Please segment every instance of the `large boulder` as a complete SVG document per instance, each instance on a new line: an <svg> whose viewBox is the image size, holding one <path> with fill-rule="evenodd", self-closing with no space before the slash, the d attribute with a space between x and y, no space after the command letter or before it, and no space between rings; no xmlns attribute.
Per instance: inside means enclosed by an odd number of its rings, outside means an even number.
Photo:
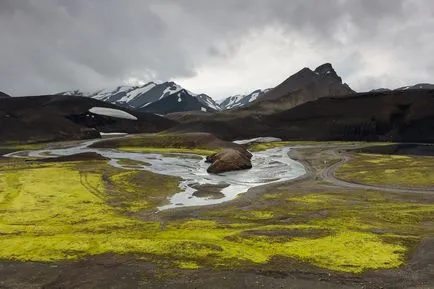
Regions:
<svg viewBox="0 0 434 289"><path fill-rule="evenodd" d="M208 173L212 173L214 174L232 171L248 169L252 168L251 160L252 154L246 150L241 148L239 149L228 148L207 157L206 162L212 163L207 170Z"/></svg>

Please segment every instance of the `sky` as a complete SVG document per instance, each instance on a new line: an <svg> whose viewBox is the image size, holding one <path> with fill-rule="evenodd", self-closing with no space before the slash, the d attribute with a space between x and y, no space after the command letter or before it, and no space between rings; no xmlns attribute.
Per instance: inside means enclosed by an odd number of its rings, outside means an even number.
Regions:
<svg viewBox="0 0 434 289"><path fill-rule="evenodd" d="M113 87L124 84L138 85L151 81L175 81L192 92L206 93L217 100L233 95L248 93L259 88L273 87L304 67L313 69L326 62L332 63L338 74L356 91L365 91L382 87L395 88L411 84L434 81L434 1L428 0L181 0L0 0L0 90L15 96L25 95L48 94L76 89L87 91Z"/></svg>

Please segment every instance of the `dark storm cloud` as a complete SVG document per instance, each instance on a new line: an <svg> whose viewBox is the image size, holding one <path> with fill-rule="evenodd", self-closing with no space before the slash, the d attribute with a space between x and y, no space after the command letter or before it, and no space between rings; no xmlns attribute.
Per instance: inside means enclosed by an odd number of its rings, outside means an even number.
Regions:
<svg viewBox="0 0 434 289"><path fill-rule="evenodd" d="M353 81L356 88L363 89L382 84L396 84L392 73L385 75L379 66L389 65L399 70L400 78L407 69L419 70L422 78L431 77L433 62L429 55L434 47L431 22L434 5L430 0L224 0L217 1L203 0L53 0L0 0L0 89L15 95L49 93L78 88L86 90L117 85L127 81L167 80L175 78L194 79L198 69L207 70L217 62L221 66L239 56L239 48L258 32L270 27L282 30L283 37L294 38L315 47L317 55L312 55L311 62L321 60L334 62L343 77ZM383 63L385 57L379 57L378 67L371 69L377 48L382 53L388 49L389 62ZM265 84L252 82L241 84L253 89ZM280 55L263 55L263 59L270 57L284 57ZM407 79L411 81L416 80L410 73ZM265 42L257 46L268 46ZM307 53L302 50L293 53Z"/></svg>

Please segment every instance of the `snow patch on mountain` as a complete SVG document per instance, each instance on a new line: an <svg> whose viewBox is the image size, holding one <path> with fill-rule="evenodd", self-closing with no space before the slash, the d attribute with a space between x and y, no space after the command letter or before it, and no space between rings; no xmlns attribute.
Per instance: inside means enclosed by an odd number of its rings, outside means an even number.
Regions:
<svg viewBox="0 0 434 289"><path fill-rule="evenodd" d="M141 87L136 89L128 90L128 91L125 96L118 101L127 103L131 101L141 94L144 94L156 86L157 84L150 82Z"/></svg>
<svg viewBox="0 0 434 289"><path fill-rule="evenodd" d="M91 107L93 108L89 109L89 112L99 115L107 116L111 117L124 119L137 120L137 117L132 115L131 114L121 110L109 108L101 107Z"/></svg>
<svg viewBox="0 0 434 289"><path fill-rule="evenodd" d="M221 109L226 110L235 109L244 107L255 101L259 98L264 95L269 91L272 89L263 89L265 90L258 89L260 90L256 90L249 94L245 95L238 95L232 96L222 100L220 104Z"/></svg>

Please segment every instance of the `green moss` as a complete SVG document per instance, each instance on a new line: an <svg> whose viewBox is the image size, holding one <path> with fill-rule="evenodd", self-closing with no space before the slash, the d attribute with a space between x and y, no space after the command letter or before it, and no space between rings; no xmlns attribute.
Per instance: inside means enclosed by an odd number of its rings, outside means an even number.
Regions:
<svg viewBox="0 0 434 289"><path fill-rule="evenodd" d="M273 257L280 256L298 260L326 269L357 273L367 270L383 268L395 268L403 264L408 250L426 231L421 228L420 224L434 220L434 205L391 200L381 193L361 193L347 194L331 193L296 195L292 196L282 192L276 193L267 206L250 210L242 210L238 207L228 207L205 212L201 219L168 221L163 225L155 221L146 221L125 215L124 211L130 212L154 206L153 197L165 197L171 189L175 189L176 179L164 186L166 179L144 174L138 171L122 171L108 167L104 162L95 161L89 164L84 162L40 164L28 167L11 167L0 172L0 259L27 261L48 261L73 260L87 256L107 253L122 254L133 254L150 261L169 260L176 267L190 269L201 267L223 267L230 268L235 266L273 264ZM384 235L374 234L373 229L384 230ZM281 221L289 216L293 218L288 222ZM318 214L327 211L325 215Z"/></svg>
<svg viewBox="0 0 434 289"><path fill-rule="evenodd" d="M265 150L273 148L288 146L292 143L291 142L279 141L277 142L271 142L261 143L257 143L250 145L248 149L252 152L256 152Z"/></svg>
<svg viewBox="0 0 434 289"><path fill-rule="evenodd" d="M336 176L341 179L357 183L377 185L401 186L421 188L434 187L434 157L388 155L366 154L355 154L349 162L345 164L336 172Z"/></svg>
<svg viewBox="0 0 434 289"><path fill-rule="evenodd" d="M250 145L248 149L253 152L256 152L265 150L279 147L292 146L315 146L322 147L326 145L340 145L357 144L355 143L363 144L367 144L367 143L354 142L334 141L327 142L319 141L276 141L276 142L254 143ZM377 144L371 143L369 144L370 146L377 145L382 145L382 143ZM386 143L389 144L391 143Z"/></svg>
<svg viewBox="0 0 434 289"><path fill-rule="evenodd" d="M200 267L196 262L190 261L181 261L177 263L179 268L184 269L199 269Z"/></svg>
<svg viewBox="0 0 434 289"><path fill-rule="evenodd" d="M208 155L219 151L218 142L215 143L216 139L212 136L207 134L194 133L176 134L160 133L162 134L143 134L125 138L104 140L93 145L94 147L111 148L116 148L123 151L129 151L153 153L183 153L203 155Z"/></svg>

